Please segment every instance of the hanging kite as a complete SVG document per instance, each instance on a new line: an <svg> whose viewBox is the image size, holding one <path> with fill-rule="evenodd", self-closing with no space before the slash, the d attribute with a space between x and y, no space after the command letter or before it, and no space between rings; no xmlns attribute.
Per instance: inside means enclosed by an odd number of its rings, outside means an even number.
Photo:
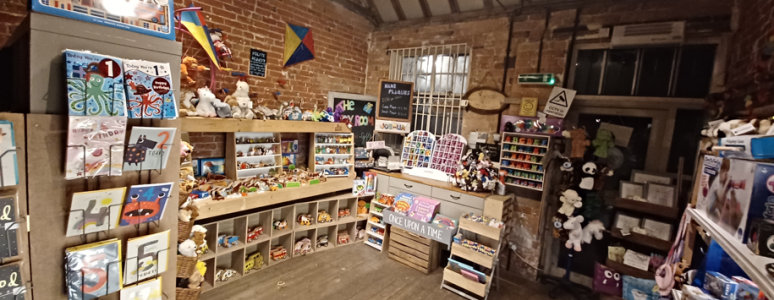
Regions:
<svg viewBox="0 0 774 300"><path fill-rule="evenodd" d="M286 27L285 43L283 65L285 67L305 61L310 60L314 58L314 44L311 30L309 28L291 24L287 24Z"/></svg>
<svg viewBox="0 0 774 300"><path fill-rule="evenodd" d="M218 70L222 70L217 54L217 51L210 37L210 33L203 16L201 12L201 8L195 7L184 8L176 12L176 18L181 25L185 27L184 31L190 34L202 47L205 52L206 52L212 63Z"/></svg>

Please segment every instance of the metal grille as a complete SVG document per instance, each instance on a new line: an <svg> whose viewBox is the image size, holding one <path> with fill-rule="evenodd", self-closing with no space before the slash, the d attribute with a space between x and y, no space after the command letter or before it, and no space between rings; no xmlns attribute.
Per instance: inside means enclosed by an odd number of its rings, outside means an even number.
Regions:
<svg viewBox="0 0 774 300"><path fill-rule="evenodd" d="M464 44L453 44L449 45L427 46L413 48L391 49L389 79L415 82L415 91L413 113L412 130L427 130L438 136L449 133L460 134L462 123L462 97L467 89L471 58L471 48Z"/></svg>

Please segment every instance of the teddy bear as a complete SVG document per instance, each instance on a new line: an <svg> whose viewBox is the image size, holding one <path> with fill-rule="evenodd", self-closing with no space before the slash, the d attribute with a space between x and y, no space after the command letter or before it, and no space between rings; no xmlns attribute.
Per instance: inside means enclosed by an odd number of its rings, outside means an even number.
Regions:
<svg viewBox="0 0 774 300"><path fill-rule="evenodd" d="M196 109L193 103L195 98L196 100L196 95L194 91L190 90L185 90L182 92L181 103L179 108L179 112L180 116L197 116Z"/></svg>
<svg viewBox="0 0 774 300"><path fill-rule="evenodd" d="M597 240L601 240L603 238L603 234L605 227L603 223L599 220L593 220L588 223L583 229L583 242L587 244L591 243L592 237Z"/></svg>
<svg viewBox="0 0 774 300"><path fill-rule="evenodd" d="M191 239L187 239L178 245L178 252L182 255L188 257L194 257L198 256L196 251L197 247L196 243L192 240Z"/></svg>
<svg viewBox="0 0 774 300"><path fill-rule="evenodd" d="M203 71L208 69L207 67L199 65L197 60L194 58L189 56L185 56L182 60L181 67L181 86L186 87L190 87L195 85L200 71Z"/></svg>
<svg viewBox="0 0 774 300"><path fill-rule="evenodd" d="M582 205L582 199L576 191L571 189L566 189L568 190L563 191L560 197L560 201L562 202L562 206L559 208L558 212L569 217L574 213L575 208L580 208Z"/></svg>
<svg viewBox="0 0 774 300"><path fill-rule="evenodd" d="M235 118L247 119L251 119L255 118L255 114L252 109L253 104L249 96L249 85L245 81L239 80L236 84L236 89L233 94L226 96L224 100L231 108L232 117Z"/></svg>
<svg viewBox="0 0 774 300"><path fill-rule="evenodd" d="M586 190L593 190L594 186L595 177L597 173L597 165L593 162L587 162L583 164L581 169L583 173L582 178L579 184L579 188Z"/></svg>
<svg viewBox="0 0 774 300"><path fill-rule="evenodd" d="M200 256L208 251L208 247L205 240L206 236L207 230L204 226L198 225L194 225L191 230L191 238L196 244L196 251Z"/></svg>
<svg viewBox="0 0 774 300"><path fill-rule="evenodd" d="M580 215L579 216L569 217L567 221L563 225L564 229L569 230L568 235L568 239L565 244L565 247L569 249L573 249L574 251L579 252L582 250L581 246L583 235L583 229L581 225L584 220L584 216Z"/></svg>
<svg viewBox="0 0 774 300"><path fill-rule="evenodd" d="M367 214L366 203L364 200L359 200L357 203L358 208L357 209L357 214Z"/></svg>
<svg viewBox="0 0 774 300"><path fill-rule="evenodd" d="M197 218L199 214L198 209L198 207L191 202L192 203L187 203L179 209L178 216L180 222L191 222Z"/></svg>
<svg viewBox="0 0 774 300"><path fill-rule="evenodd" d="M198 88L197 92L199 97L199 101L196 107L196 115L202 117L217 117L218 115L216 111L215 102L220 102L210 90L208 87Z"/></svg>
<svg viewBox="0 0 774 300"><path fill-rule="evenodd" d="M571 145L571 158L583 158L586 149L590 144L587 138L587 134L585 130L580 128L572 130L567 130L562 132L563 136L572 140Z"/></svg>

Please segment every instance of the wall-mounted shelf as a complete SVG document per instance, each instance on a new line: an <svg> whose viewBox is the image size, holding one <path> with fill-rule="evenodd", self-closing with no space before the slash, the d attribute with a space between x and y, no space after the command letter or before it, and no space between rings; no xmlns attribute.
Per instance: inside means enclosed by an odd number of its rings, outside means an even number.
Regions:
<svg viewBox="0 0 774 300"><path fill-rule="evenodd" d="M527 189L542 191L543 187L545 171L543 164L543 158L550 147L551 137L545 136L506 132L501 138L500 167L500 173L505 175L505 184Z"/></svg>
<svg viewBox="0 0 774 300"><path fill-rule="evenodd" d="M189 132L277 132L300 133L327 132L332 132L349 133L352 131L343 123L321 122L302 121L272 120L221 118L184 117L180 118L182 131Z"/></svg>
<svg viewBox="0 0 774 300"><path fill-rule="evenodd" d="M354 136L350 133L328 133L318 132L313 135L309 152L309 162L310 168L316 172L320 172L330 177L345 177L354 174Z"/></svg>
<svg viewBox="0 0 774 300"><path fill-rule="evenodd" d="M624 241L646 247L658 250L665 252L669 251L672 245L670 241L663 240L650 236L632 232L628 235L624 236L619 228L614 228L610 230L610 235L615 238Z"/></svg>
<svg viewBox="0 0 774 300"><path fill-rule="evenodd" d="M678 208L674 207L668 207L660 205L653 204L648 202L628 199L619 198L614 201L613 206L620 209L638 212L670 219L677 219L679 212Z"/></svg>

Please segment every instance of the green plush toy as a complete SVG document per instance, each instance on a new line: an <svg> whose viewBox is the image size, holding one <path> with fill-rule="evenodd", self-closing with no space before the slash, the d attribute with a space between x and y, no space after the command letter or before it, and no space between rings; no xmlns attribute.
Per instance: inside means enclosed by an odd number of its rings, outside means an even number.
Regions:
<svg viewBox="0 0 774 300"><path fill-rule="evenodd" d="M595 148L594 155L601 158L607 158L608 154L608 149L614 146L615 141L613 135L609 130L603 129L599 129L594 140L593 139L592 144Z"/></svg>

